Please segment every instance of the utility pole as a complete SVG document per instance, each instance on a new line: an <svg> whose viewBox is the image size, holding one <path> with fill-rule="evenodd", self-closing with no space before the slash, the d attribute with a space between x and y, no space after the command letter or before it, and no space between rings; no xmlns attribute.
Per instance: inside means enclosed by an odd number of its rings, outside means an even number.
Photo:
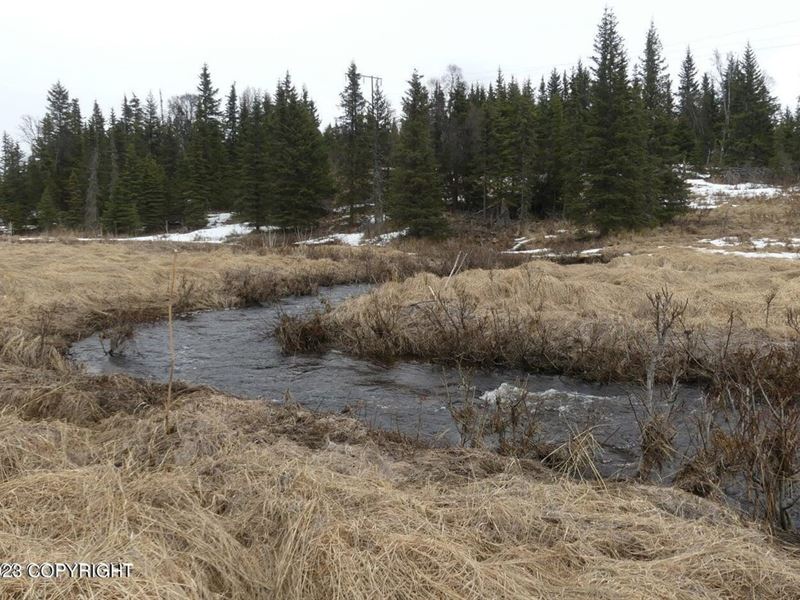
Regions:
<svg viewBox="0 0 800 600"><path fill-rule="evenodd" d="M382 78L377 76L369 75L359 75L362 80L370 79L371 96L370 107L372 112L374 129L373 150L373 200L376 224L380 224L384 221L383 198L383 189L382 174L378 154L379 131L376 108L375 107L375 86L381 84Z"/></svg>

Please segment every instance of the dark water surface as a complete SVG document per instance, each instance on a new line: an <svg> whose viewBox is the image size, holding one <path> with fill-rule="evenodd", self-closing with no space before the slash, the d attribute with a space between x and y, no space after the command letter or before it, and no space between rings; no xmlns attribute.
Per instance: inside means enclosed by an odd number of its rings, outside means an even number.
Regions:
<svg viewBox="0 0 800 600"><path fill-rule="evenodd" d="M281 314L296 315L321 306L323 299L335 304L351 296L367 292L371 286L351 285L322 288L319 296L291 297L270 305L224 311L201 312L175 321L176 378L199 384L206 384L234 394L271 401L281 401L286 393L309 409L332 412L349 412L375 426L446 443L458 443L459 434L447 408L448 395L458 402L467 394L460 371L426 363L405 362L383 365L332 351L319 355L284 355L272 333ZM605 474L630 473L635 466L638 431L631 403L631 395L640 392L634 387L589 384L565 377L534 375L512 370L475 371L470 378L476 398L505 384L526 388L541 420L541 438L551 442L562 442L569 437L570 428L590 423L597 424L594 434L603 447L599 468ZM93 373L121 373L166 382L168 370L167 324L162 322L137 328L136 335L123 356L106 356L97 334L73 345L71 356ZM678 446L689 446L687 424L697 404L698 392L688 387L681 392L686 404L679 425Z"/></svg>

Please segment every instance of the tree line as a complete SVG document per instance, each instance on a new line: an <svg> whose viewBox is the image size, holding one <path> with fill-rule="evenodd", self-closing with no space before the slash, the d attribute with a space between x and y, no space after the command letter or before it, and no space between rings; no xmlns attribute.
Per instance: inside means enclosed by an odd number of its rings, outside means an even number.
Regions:
<svg viewBox="0 0 800 600"><path fill-rule="evenodd" d="M366 218L390 221L414 235L443 235L447 230L446 211L481 215L495 222L557 216L592 225L604 231L650 226L668 220L686 207L685 169L741 168L764 177L796 178L800 172L800 110L781 109L771 94L752 48L748 44L741 56L717 57L715 72L699 75L693 55L688 49L673 87L657 30L651 24L641 56L631 67L614 13L606 8L597 31L591 63L551 74L537 85L498 73L492 85L468 84L457 66L427 85L416 71L411 75L398 119L379 85L366 86L355 64L349 65L336 121L321 131L316 107L305 88L298 90L288 72L271 94L232 85L223 99L213 84L207 65L202 67L196 91L168 99L124 97L120 109L105 116L96 103L87 119L61 82L49 89L45 117L28 123L30 151L26 156L16 140L4 133L0 159L0 218L17 226L68 227L115 233L153 232L202 226L209 211L235 211L252 224L294 229L314 227L333 206L341 206L353 225Z"/></svg>

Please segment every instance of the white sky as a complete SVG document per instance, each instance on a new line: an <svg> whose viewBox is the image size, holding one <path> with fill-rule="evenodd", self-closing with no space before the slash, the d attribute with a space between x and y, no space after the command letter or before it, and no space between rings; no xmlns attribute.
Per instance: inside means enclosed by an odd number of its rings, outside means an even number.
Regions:
<svg viewBox="0 0 800 600"><path fill-rule="evenodd" d="M123 94L135 92L143 100L149 91L168 97L194 89L202 62L209 64L213 82L223 95L234 80L239 90L247 86L270 89L287 68L298 85L306 84L325 124L338 114L337 102L349 61L354 59L362 73L382 76L387 94L396 110L413 67L428 78L441 76L448 64L460 65L468 81L492 81L499 65L507 75L537 80L555 67L561 70L591 56L593 38L606 1L563 0L542 4L528 0L409 0L387 3L376 0L267 2L237 1L221 2L161 0L104 0L0 0L0 129L17 136L22 115L43 115L47 89L59 78L73 97L80 98L85 116L96 98L106 115L112 106L118 110ZM639 57L650 20L654 18L674 75L689 43L700 71L712 69L712 50L740 52L750 40L781 104L795 106L800 90L800 2L787 0L665 1L615 0L607 3L615 9L631 57Z"/></svg>

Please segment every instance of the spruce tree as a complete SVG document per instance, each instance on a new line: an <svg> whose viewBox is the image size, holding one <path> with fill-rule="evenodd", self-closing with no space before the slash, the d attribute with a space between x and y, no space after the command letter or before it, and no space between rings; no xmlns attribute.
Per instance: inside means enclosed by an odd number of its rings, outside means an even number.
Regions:
<svg viewBox="0 0 800 600"><path fill-rule="evenodd" d="M534 206L537 216L544 217L558 214L563 211L563 197L566 174L566 137L564 107L560 77L554 69L546 86L540 85L536 134L536 163L539 175L535 187Z"/></svg>
<svg viewBox="0 0 800 600"><path fill-rule="evenodd" d="M241 134L241 158L238 209L242 217L255 227L270 224L271 214L269 187L267 179L266 155L267 149L266 144L265 119L261 102L257 99L253 100L249 97L244 97L242 103L240 112Z"/></svg>
<svg viewBox="0 0 800 600"><path fill-rule="evenodd" d="M360 75L354 62L351 63L346 74L346 85L340 96L340 106L341 112L336 130L337 148L336 170L339 190L337 200L339 205L347 208L350 225L354 224L358 211L356 207L364 204L371 194L370 184L372 167L371 146L368 126L366 101L361 90Z"/></svg>
<svg viewBox="0 0 800 600"><path fill-rule="evenodd" d="M448 70L446 121L443 144L443 163L440 174L444 182L446 198L452 206L456 207L465 202L467 191L467 180L470 176L469 170L472 148L468 123L470 112L467 86L459 69L451 65Z"/></svg>
<svg viewBox="0 0 800 600"><path fill-rule="evenodd" d="M687 192L681 177L674 169L679 160L680 154L674 143L673 105L670 80L660 39L652 22L646 38L645 49L640 66L641 88L641 95L646 123L646 165L644 173L645 193L654 215L662 221L668 220L686 207Z"/></svg>
<svg viewBox="0 0 800 600"><path fill-rule="evenodd" d="M518 204L519 197L515 192L513 181L517 158L514 146L514 137L513 108L509 100L508 89L502 72L498 71L494 87L490 86L487 96L484 121L487 162L486 172L487 176L487 193L491 203L490 208L500 222L505 223L512 217L511 212Z"/></svg>
<svg viewBox="0 0 800 600"><path fill-rule="evenodd" d="M220 124L220 102L217 97L218 91L212 84L208 66L204 64L199 77L199 83L197 88L196 113L190 129L189 145L186 157L187 163L188 178L183 187L184 215L185 224L192 229L206 224L206 215L211 209L225 208L222 191L223 159L222 134Z"/></svg>
<svg viewBox="0 0 800 600"><path fill-rule="evenodd" d="M84 202L83 226L88 232L97 229L99 222L100 207L103 203L101 192L101 180L105 175L104 167L108 146L105 134L105 121L96 101L93 107L92 115L87 125L84 136L85 140L84 144L87 149L87 175L86 190Z"/></svg>
<svg viewBox="0 0 800 600"><path fill-rule="evenodd" d="M569 78L567 94L564 105L565 125L565 167L563 191L563 215L579 223L585 223L589 216L588 198L586 192L586 176L589 153L588 137L589 133L590 86L590 74L580 61Z"/></svg>
<svg viewBox="0 0 800 600"><path fill-rule="evenodd" d="M137 186L136 201L138 215L142 226L148 231L159 231L164 229L167 213L167 208L165 182L165 175L163 169L152 156L147 156L137 164L136 182Z"/></svg>
<svg viewBox="0 0 800 600"><path fill-rule="evenodd" d="M380 85L376 83L371 109L368 117L369 129L372 135L370 150L373 159L371 175L372 192L371 197L375 210L376 223L382 223L385 216L385 207L386 183L388 179L389 161L397 135L397 130L393 110Z"/></svg>
<svg viewBox="0 0 800 600"><path fill-rule="evenodd" d="M717 154L718 150L718 140L720 124L720 112L719 99L714 84L707 73L703 75L701 83L698 125L699 125L699 138L698 165L709 165Z"/></svg>
<svg viewBox="0 0 800 600"><path fill-rule="evenodd" d="M509 107L510 143L514 159L511 166L510 178L511 190L514 200L515 217L523 220L527 219L531 209L534 187L536 163L536 142L535 131L536 109L533 88L530 81L526 81L521 88L513 77L507 89L507 99Z"/></svg>
<svg viewBox="0 0 800 600"><path fill-rule="evenodd" d="M593 221L603 233L616 230L651 225L653 218L644 188L644 172L646 165L646 152L644 143L642 106L635 95L628 78L626 57L616 18L611 10L606 8L595 39L594 78L591 89L590 128L589 140L590 150L587 166L589 204Z"/></svg>
<svg viewBox="0 0 800 600"><path fill-rule="evenodd" d="M240 149L241 145L240 137L241 133L241 127L238 96L235 84L232 84L227 98L223 124L224 156L223 192L225 199L224 204L225 208L233 208L238 201L239 195L238 187L240 183L238 177L241 167L240 163L241 155Z"/></svg>
<svg viewBox="0 0 800 600"><path fill-rule="evenodd" d="M730 164L762 167L768 165L772 157L774 133L774 116L777 108L774 99L770 96L764 76L759 66L753 48L748 43L738 69L734 70L731 97L730 137L728 145L727 158Z"/></svg>
<svg viewBox="0 0 800 600"><path fill-rule="evenodd" d="M394 149L389 187L388 207L391 218L400 227L408 229L408 234L414 236L441 236L446 232L447 224L443 214L443 203L437 179L435 160L430 132L430 117L428 93L422 83L418 72L414 71L409 82L409 88L403 100L403 117L397 142Z"/></svg>
<svg viewBox="0 0 800 600"><path fill-rule="evenodd" d="M299 97L288 73L279 84L267 121L267 172L269 176L270 212L274 225L289 229L314 227L326 211L324 203L333 189L328 160L313 104L308 100L305 92Z"/></svg>
<svg viewBox="0 0 800 600"><path fill-rule="evenodd" d="M28 187L25 165L19 144L4 132L2 138L2 145L0 149L0 218L7 224L11 224L15 227L19 228L28 221L31 209L28 203Z"/></svg>
<svg viewBox="0 0 800 600"><path fill-rule="evenodd" d="M84 215L85 210L84 203L84 192L81 185L81 176L79 171L76 167L70 175L67 186L68 194L68 206L65 215L65 223L68 227L75 228L83 227Z"/></svg>
<svg viewBox="0 0 800 600"><path fill-rule="evenodd" d="M45 187L40 199L36 207L36 216L38 228L44 231L48 231L60 224L60 214L55 200L53 191L55 186L52 182L48 182Z"/></svg>
<svg viewBox="0 0 800 600"><path fill-rule="evenodd" d="M697 71L691 51L687 48L687 52L681 66L679 78L678 93L677 119L674 136L676 146L682 162L698 166L703 164L703 154L697 151L700 146L698 138L700 102L700 93L697 81Z"/></svg>

